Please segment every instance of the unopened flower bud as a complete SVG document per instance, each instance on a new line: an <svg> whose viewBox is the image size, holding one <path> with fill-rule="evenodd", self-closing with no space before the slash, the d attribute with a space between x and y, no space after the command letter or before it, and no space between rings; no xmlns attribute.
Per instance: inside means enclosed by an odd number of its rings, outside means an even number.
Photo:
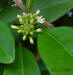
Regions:
<svg viewBox="0 0 73 75"><path fill-rule="evenodd" d="M30 35L33 35L33 32L30 32Z"/></svg>
<svg viewBox="0 0 73 75"><path fill-rule="evenodd" d="M22 33L22 30L19 30L16 32L21 33Z"/></svg>
<svg viewBox="0 0 73 75"><path fill-rule="evenodd" d="M37 10L36 13L37 16L40 12L40 10Z"/></svg>
<svg viewBox="0 0 73 75"><path fill-rule="evenodd" d="M30 24L33 24L34 20L35 19L31 19L30 22Z"/></svg>
<svg viewBox="0 0 73 75"><path fill-rule="evenodd" d="M34 44L34 39L33 41L32 37L29 38L31 44Z"/></svg>
<svg viewBox="0 0 73 75"><path fill-rule="evenodd" d="M17 15L17 18L21 18L21 15Z"/></svg>
<svg viewBox="0 0 73 75"><path fill-rule="evenodd" d="M11 25L11 28L15 29L19 29L19 27L14 25Z"/></svg>
<svg viewBox="0 0 73 75"><path fill-rule="evenodd" d="M23 19L20 18L19 20L22 25L24 23Z"/></svg>
<svg viewBox="0 0 73 75"><path fill-rule="evenodd" d="M23 38L23 40L26 40L26 35L24 35Z"/></svg>
<svg viewBox="0 0 73 75"><path fill-rule="evenodd" d="M40 28L36 29L36 32L41 32L42 30L43 29Z"/></svg>
<svg viewBox="0 0 73 75"><path fill-rule="evenodd" d="M27 15L25 14L27 13L23 12L23 16Z"/></svg>
<svg viewBox="0 0 73 75"><path fill-rule="evenodd" d="M16 4L13 4L10 6L15 7L16 7Z"/></svg>

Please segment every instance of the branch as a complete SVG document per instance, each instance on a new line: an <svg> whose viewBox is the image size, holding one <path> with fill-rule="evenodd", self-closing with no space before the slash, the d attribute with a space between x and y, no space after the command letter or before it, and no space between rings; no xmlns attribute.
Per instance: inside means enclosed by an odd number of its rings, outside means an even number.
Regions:
<svg viewBox="0 0 73 75"><path fill-rule="evenodd" d="M43 23L44 26L48 28L49 26L50 28L54 27L54 25L49 23L46 21Z"/></svg>
<svg viewBox="0 0 73 75"><path fill-rule="evenodd" d="M15 3L16 7L17 7L23 10L24 12L26 8L23 3L22 0L13 0Z"/></svg>

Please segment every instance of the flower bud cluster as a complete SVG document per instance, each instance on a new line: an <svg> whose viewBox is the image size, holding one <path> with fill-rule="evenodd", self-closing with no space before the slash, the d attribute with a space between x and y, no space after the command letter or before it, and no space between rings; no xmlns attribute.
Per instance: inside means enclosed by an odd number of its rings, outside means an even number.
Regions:
<svg viewBox="0 0 73 75"><path fill-rule="evenodd" d="M45 20L45 19L41 17L43 16L38 16L40 12L39 10L37 11L35 11L37 12L33 14L31 13L24 13L24 11L22 17L21 15L17 15L17 19L18 18L21 25L20 26L12 25L11 26L12 28L17 30L18 33L22 33L23 35L23 40L26 40L27 36L29 39L31 44L35 43L34 42L33 37L32 39L32 35L36 32L41 32L43 30L41 28L35 29L35 25L39 24L37 23L43 24ZM29 36L28 37L28 35L29 35Z"/></svg>

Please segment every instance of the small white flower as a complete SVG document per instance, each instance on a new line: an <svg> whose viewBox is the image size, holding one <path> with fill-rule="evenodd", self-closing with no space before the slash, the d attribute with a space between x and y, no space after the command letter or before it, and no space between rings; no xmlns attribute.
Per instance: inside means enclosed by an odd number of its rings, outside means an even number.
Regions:
<svg viewBox="0 0 73 75"><path fill-rule="evenodd" d="M36 29L36 32L41 32L42 30L43 29L40 28Z"/></svg>
<svg viewBox="0 0 73 75"><path fill-rule="evenodd" d="M16 4L13 4L10 6L15 7L16 7Z"/></svg>
<svg viewBox="0 0 73 75"><path fill-rule="evenodd" d="M21 18L21 15L17 15L17 18Z"/></svg>
<svg viewBox="0 0 73 75"><path fill-rule="evenodd" d="M39 16L37 22L41 23L42 25L44 23L45 19L44 17L43 19L41 15L40 18Z"/></svg>
<svg viewBox="0 0 73 75"><path fill-rule="evenodd" d="M40 10L37 10L36 13L37 16L40 12Z"/></svg>

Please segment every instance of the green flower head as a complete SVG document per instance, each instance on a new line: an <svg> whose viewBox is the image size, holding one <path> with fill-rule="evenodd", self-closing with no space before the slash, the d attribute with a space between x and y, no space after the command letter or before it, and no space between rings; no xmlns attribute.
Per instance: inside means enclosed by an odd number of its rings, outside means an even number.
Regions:
<svg viewBox="0 0 73 75"><path fill-rule="evenodd" d="M37 12L33 14L31 13L24 13L24 11L22 17L21 15L17 15L17 19L18 18L21 25L19 26L11 25L12 28L17 30L18 33L22 33L23 35L23 40L27 40L26 39L29 34L29 37L28 37L30 41L31 44L35 43L34 42L32 36L35 32L41 32L42 29L41 28L35 29L35 25L37 25L39 23L43 24L45 19L43 18L41 17L43 16L38 16L40 12L39 10L37 11L35 11Z"/></svg>

